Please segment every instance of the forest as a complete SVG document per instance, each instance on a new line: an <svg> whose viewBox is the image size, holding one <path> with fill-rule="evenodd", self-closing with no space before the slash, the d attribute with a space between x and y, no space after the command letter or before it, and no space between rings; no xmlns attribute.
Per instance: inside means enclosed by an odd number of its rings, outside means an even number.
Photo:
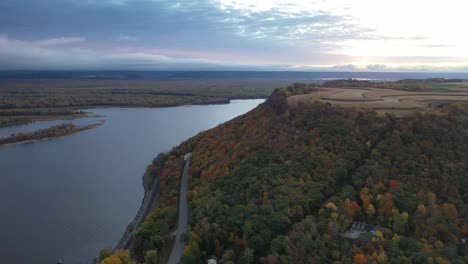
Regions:
<svg viewBox="0 0 468 264"><path fill-rule="evenodd" d="M77 108L104 106L162 107L196 104L227 104L232 99L267 98L275 88L286 85L290 81L284 80L249 79L243 80L101 80L79 80L67 79L61 80L51 79L0 80L0 126L40 120L51 120L86 116L86 112L77 113Z"/></svg>
<svg viewBox="0 0 468 264"><path fill-rule="evenodd" d="M468 234L468 138L468 107L463 104L452 105L440 113L422 114L417 112L410 116L398 118L391 114L380 116L368 109L345 109L318 102L289 110L283 100L295 91L279 90L267 102L248 114L198 136L182 145L180 149L193 150L190 202L191 206L191 228L188 234L183 263L203 263L213 255L222 263L467 263L468 249L465 240ZM364 221L379 227L375 236L362 236L355 240L343 238L342 233L350 228L353 221Z"/></svg>
<svg viewBox="0 0 468 264"><path fill-rule="evenodd" d="M156 107L164 107L195 104L223 104L228 103L233 99L268 98L275 88L288 85L297 79L260 79L217 79L195 80L191 79L155 80L112 80L83 80L65 79L61 80L53 79L32 79L18 80L12 79L0 80L0 126L43 120L53 120L89 116L89 113L77 110L90 107L109 106ZM324 82L320 87L373 88L379 88L406 91L431 92L438 92L442 95L446 92L453 92L453 89L466 89L468 85L463 80L455 79L447 79L405 80L390 82L366 81L350 79L344 79Z"/></svg>
<svg viewBox="0 0 468 264"><path fill-rule="evenodd" d="M140 228L135 231L135 240L128 250L102 254L100 263L165 263L165 257L172 246L170 233L175 228L179 183L184 163L182 155L192 151L188 199L190 207L190 217L182 263L206 263L208 259L215 258L220 263L354 263L358 264L371 263L468 263L468 248L466 241L468 234L468 104L458 103L442 106L439 111L426 113L416 112L406 116L398 117L391 113L380 115L370 109L360 108L345 108L318 101L289 109L286 97L316 88L296 85L283 89L277 89L267 101L252 111L189 139L169 152L158 156L148 168L145 177L147 187L156 177L160 180L158 205ZM375 234L364 234L353 240L343 236L357 220L377 227Z"/></svg>

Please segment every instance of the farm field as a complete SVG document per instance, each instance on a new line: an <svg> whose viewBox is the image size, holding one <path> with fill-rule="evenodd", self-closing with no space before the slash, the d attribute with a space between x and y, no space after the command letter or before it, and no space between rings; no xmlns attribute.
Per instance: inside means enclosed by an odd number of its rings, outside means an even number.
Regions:
<svg viewBox="0 0 468 264"><path fill-rule="evenodd" d="M422 91L409 91L385 88L363 87L321 87L315 91L310 92L306 94L296 95L288 97L288 104L293 107L297 107L299 103L306 103L315 101L319 101L345 107L371 108L380 113L391 112L398 114L404 114L418 110L426 111L442 104L458 102L468 102L468 82L459 82L457 83L451 83L433 84L429 85ZM376 84L377 87L382 85Z"/></svg>

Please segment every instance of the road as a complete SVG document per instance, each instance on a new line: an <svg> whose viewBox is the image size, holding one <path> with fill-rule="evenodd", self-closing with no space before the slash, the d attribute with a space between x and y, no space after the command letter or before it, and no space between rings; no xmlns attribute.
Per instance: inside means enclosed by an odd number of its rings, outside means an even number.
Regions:
<svg viewBox="0 0 468 264"><path fill-rule="evenodd" d="M171 254L169 258L168 264L178 264L182 256L185 244L182 240L182 236L186 231L188 220L188 203L186 197L187 192L188 188L188 172L190 164L191 152L185 155L186 164L182 176L180 189L179 200L178 218L177 225L176 236L173 248Z"/></svg>

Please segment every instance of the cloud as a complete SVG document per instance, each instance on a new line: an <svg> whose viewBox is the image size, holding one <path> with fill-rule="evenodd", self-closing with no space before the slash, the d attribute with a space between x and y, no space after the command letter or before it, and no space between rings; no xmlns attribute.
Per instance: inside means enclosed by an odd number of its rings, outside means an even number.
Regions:
<svg viewBox="0 0 468 264"><path fill-rule="evenodd" d="M86 38L80 37L62 37L58 38L54 38L41 40L34 42L40 46L52 46L63 45L74 44L86 41Z"/></svg>
<svg viewBox="0 0 468 264"><path fill-rule="evenodd" d="M355 71L359 69L358 66L352 64L349 64L345 65L336 65L329 68L333 70L348 71Z"/></svg>
<svg viewBox="0 0 468 264"><path fill-rule="evenodd" d="M388 69L387 65L381 64L371 64L366 66L367 69L373 71L383 71Z"/></svg>
<svg viewBox="0 0 468 264"><path fill-rule="evenodd" d="M462 73L468 71L468 64L452 64L442 65L420 64L402 64L398 65L394 64L369 64L365 65L351 64L345 64L343 65L335 65L331 66L323 65L296 65L288 66L292 69L299 69L302 71L322 71L357 72L441 72L455 72Z"/></svg>
<svg viewBox="0 0 468 264"><path fill-rule="evenodd" d="M133 36L120 34L120 35L115 38L118 41L137 41L138 39L137 37Z"/></svg>
<svg viewBox="0 0 468 264"><path fill-rule="evenodd" d="M448 48L453 47L456 45L448 44L424 44L420 45L421 47L428 48Z"/></svg>
<svg viewBox="0 0 468 264"><path fill-rule="evenodd" d="M221 1L225 5L221 5L221 9L225 11L227 17L220 21L229 25L238 35L251 38L260 39L268 39L278 41L283 41L289 44L298 45L302 45L321 44L321 47L325 48L336 45L338 41L353 39L370 38L375 37L371 28L360 26L349 16L339 15L327 10L324 10L316 6L312 6L307 9L291 3L281 3L265 8L260 8L254 4L247 4L243 5L241 1L236 4L226 1Z"/></svg>
<svg viewBox="0 0 468 264"><path fill-rule="evenodd" d="M123 52L112 50L94 50L76 47L68 47L61 49L57 49L49 43L63 43L61 42L55 42L50 39L34 41L28 41L12 39L5 36L0 36L0 70L25 69L161 69L172 68L195 69L199 68L210 69L251 67L251 65L245 64L237 64L232 62L193 57L173 57L160 54L141 52ZM54 38L57 40L66 38Z"/></svg>
<svg viewBox="0 0 468 264"><path fill-rule="evenodd" d="M260 70L287 70L296 69L318 71L425 71L452 72L463 72L468 70L467 59L460 58L459 62L449 62L438 64L416 64L412 63L400 64L391 63L387 64L366 64L362 65L353 63L332 65L295 65L273 60L268 62L227 59L215 59L223 56L211 56L208 52L194 53L187 51L176 51L135 49L131 50L109 49L105 48L99 49L93 49L76 46L77 43L86 46L87 41L82 38L74 38L62 37L31 41L14 39L0 35L0 70L37 69L108 69L123 70L127 69L146 70L179 69L192 70L196 69L211 70L229 69ZM381 61L389 60L386 58L375 58ZM168 55L171 51L174 55ZM354 58L346 58L350 61ZM335 59L345 59L339 57Z"/></svg>
<svg viewBox="0 0 468 264"><path fill-rule="evenodd" d="M0 51L0 64L8 66L4 61L22 68L46 66L59 67L60 62L69 67L104 67L114 61L118 67L153 67L167 65L185 65L205 67L212 65L255 65L259 67L284 67L279 65L306 65L315 64L338 70L353 70L353 64L359 70L386 70L383 65L395 69L399 64L424 65L444 67L449 64L457 68L466 63L468 39L460 28L462 23L451 23L455 18L434 20L430 12L417 13L419 19L413 19L419 5L402 0L388 1L364 0L360 1L334 0L319 1L315 0L274 0L262 1L238 0L75 0L1 0L0 5L0 33L9 36L0 41L18 44L18 50L8 48ZM440 5L428 3L429 10L437 11ZM465 9L453 10L462 15ZM404 5L412 6L413 10L401 7ZM395 19L396 12L400 16Z"/></svg>
<svg viewBox="0 0 468 264"><path fill-rule="evenodd" d="M370 29L359 26L348 16L338 15L316 7L298 12L288 11L284 4L265 10L258 11L241 8L235 5L227 5L224 1L208 0L180 0L176 2L169 0L127 0L87 1L65 0L60 1L48 0L3 0L0 4L0 32L13 36L25 34L43 38L52 33L56 35L83 35L95 40L112 39L117 35L137 37L141 42L151 44L184 46L184 45L216 47L242 48L262 45L299 44L305 45L318 44L329 46L341 39L349 39L362 38Z"/></svg>

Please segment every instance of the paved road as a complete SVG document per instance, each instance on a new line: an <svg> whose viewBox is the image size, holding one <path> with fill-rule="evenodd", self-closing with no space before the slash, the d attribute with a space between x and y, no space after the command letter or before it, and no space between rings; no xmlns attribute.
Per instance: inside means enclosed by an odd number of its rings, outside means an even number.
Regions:
<svg viewBox="0 0 468 264"><path fill-rule="evenodd" d="M169 258L168 264L178 264L181 258L185 244L182 240L182 234L186 232L187 225L188 221L188 203L186 197L187 192L188 188L188 171L190 164L191 153L187 153L185 157L186 162L181 181L179 199L178 220L177 224L176 237L173 248L171 254Z"/></svg>

